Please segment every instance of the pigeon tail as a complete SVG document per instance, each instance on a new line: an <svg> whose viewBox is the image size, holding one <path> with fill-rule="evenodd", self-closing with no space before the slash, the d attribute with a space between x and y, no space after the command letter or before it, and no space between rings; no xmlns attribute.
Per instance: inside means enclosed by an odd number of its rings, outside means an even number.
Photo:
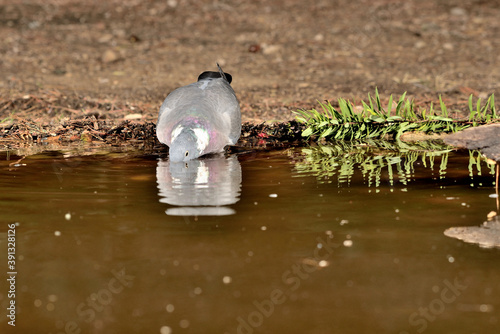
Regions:
<svg viewBox="0 0 500 334"><path fill-rule="evenodd" d="M228 83L231 83L232 79L232 77L228 74L223 72L222 68L221 67L217 62L216 64L218 69L221 77L225 79ZM230 79L228 81L228 77L227 79L226 74L229 75Z"/></svg>
<svg viewBox="0 0 500 334"><path fill-rule="evenodd" d="M232 81L232 77L229 73L225 73L222 69L218 63L216 63L219 71L218 72L210 71L206 71L200 74L198 78L198 81L205 79L213 79L222 78L228 82L230 84Z"/></svg>

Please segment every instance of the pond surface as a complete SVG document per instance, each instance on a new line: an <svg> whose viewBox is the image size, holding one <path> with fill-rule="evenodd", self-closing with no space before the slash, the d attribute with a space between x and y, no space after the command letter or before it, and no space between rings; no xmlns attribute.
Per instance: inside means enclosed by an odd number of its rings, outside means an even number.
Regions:
<svg viewBox="0 0 500 334"><path fill-rule="evenodd" d="M359 146L347 150L335 146L220 156L179 165L170 165L166 157L141 153L91 153L47 152L22 158L13 152L0 154L0 242L2 270L7 278L7 224L16 223L16 329L10 327L4 314L0 319L1 333L20 333L444 333L496 333L500 325L500 250L466 243L443 234L449 227L482 225L490 211L497 211L494 169L474 152L386 152ZM3 315L10 302L9 287L5 279L0 284L0 302Z"/></svg>

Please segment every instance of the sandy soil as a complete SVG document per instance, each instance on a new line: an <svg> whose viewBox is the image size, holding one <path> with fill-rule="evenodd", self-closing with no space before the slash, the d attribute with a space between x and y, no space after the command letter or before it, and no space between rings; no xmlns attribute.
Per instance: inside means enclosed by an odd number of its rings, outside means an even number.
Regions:
<svg viewBox="0 0 500 334"><path fill-rule="evenodd" d="M51 0L45 1L3 0L0 6L0 72L0 137L21 140L60 135L67 125L76 122L96 122L95 132L107 125L106 132L128 119L132 125L155 123L159 106L168 93L176 87L193 82L202 71L214 69L217 61L233 76L233 86L241 102L243 120L254 123L292 119L291 110L315 106L318 100L333 100L340 96L358 101L377 87L383 98L406 91L422 105L436 100L440 93L448 106L462 111L470 93L479 98L494 93L500 98L500 2L493 0L419 0L405 1L383 0L340 0L324 1L278 0L274 1L154 0ZM91 134L89 139L100 140Z"/></svg>

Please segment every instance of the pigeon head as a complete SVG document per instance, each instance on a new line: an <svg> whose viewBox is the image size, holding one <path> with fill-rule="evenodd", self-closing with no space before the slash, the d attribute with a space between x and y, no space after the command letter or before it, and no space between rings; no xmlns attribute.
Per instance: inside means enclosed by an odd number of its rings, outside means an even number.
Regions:
<svg viewBox="0 0 500 334"><path fill-rule="evenodd" d="M169 151L170 161L173 162L181 162L195 159L203 155L206 148L209 142L209 136L207 131L202 128L189 128L178 125L172 132L171 139L171 143Z"/></svg>

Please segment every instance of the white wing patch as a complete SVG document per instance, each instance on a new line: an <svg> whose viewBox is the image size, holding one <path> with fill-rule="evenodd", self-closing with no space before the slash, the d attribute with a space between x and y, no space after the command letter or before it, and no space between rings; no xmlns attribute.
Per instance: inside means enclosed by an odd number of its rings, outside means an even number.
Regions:
<svg viewBox="0 0 500 334"><path fill-rule="evenodd" d="M209 143L209 136L207 130L206 130L202 128L194 128L193 131L196 137L197 143L197 147L200 152L203 152L208 145Z"/></svg>
<svg viewBox="0 0 500 334"><path fill-rule="evenodd" d="M180 125L178 125L171 133L171 143L174 142L174 141L182 131L183 129L184 128Z"/></svg>

